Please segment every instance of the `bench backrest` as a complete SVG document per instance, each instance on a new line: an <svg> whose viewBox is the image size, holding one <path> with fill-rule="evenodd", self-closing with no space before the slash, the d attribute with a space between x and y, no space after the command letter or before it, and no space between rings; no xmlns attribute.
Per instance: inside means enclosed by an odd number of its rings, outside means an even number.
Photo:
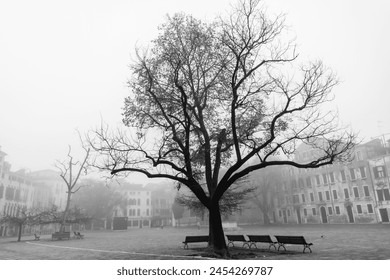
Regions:
<svg viewBox="0 0 390 280"><path fill-rule="evenodd" d="M308 244L303 236L275 236L275 237L279 243L288 244Z"/></svg>
<svg viewBox="0 0 390 280"><path fill-rule="evenodd" d="M228 240L231 241L240 241L247 242L247 241L243 235L226 235Z"/></svg>
<svg viewBox="0 0 390 280"><path fill-rule="evenodd" d="M54 237L70 237L70 232L56 232L51 235Z"/></svg>
<svg viewBox="0 0 390 280"><path fill-rule="evenodd" d="M185 238L185 242L187 243L196 242L208 242L209 240L209 236L186 236Z"/></svg>
<svg viewBox="0 0 390 280"><path fill-rule="evenodd" d="M273 243L273 241L269 235L247 235L249 239L249 241L254 242L260 242L269 243Z"/></svg>

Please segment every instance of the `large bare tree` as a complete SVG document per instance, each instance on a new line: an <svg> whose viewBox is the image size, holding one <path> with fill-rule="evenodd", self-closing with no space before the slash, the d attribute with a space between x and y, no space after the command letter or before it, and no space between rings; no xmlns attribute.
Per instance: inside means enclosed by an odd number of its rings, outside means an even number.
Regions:
<svg viewBox="0 0 390 280"><path fill-rule="evenodd" d="M219 203L225 192L240 178L255 170L278 165L288 165L300 168L314 168L346 159L355 139L354 135L340 128L336 114L323 106L334 99L330 91L338 83L335 75L319 61L298 65L297 55L293 41L284 39L284 16L269 19L257 0L246 0L238 3L227 17L219 18L211 23L205 23L189 15L177 14L167 18L166 22L160 26L160 33L147 51L137 51L137 57L131 65L132 76L128 84L132 92L125 100L123 112L123 123L129 130L111 130L104 124L87 137L93 149L99 152L102 160L97 165L113 174L137 172L152 178L168 178L188 187L209 211L209 225L210 245L218 255L229 256L223 232ZM296 162L291 157L281 160L272 159L276 154L291 155L301 142L314 146L320 151L316 159L306 162ZM206 182L207 192L200 186L202 181ZM259 158L257 163L249 164L252 158ZM221 167L227 171L220 177Z"/></svg>

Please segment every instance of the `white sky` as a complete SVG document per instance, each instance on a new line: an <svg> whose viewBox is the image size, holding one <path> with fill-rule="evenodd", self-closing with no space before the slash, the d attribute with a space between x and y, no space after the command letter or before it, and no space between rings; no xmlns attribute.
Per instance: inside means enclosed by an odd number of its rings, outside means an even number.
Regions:
<svg viewBox="0 0 390 280"><path fill-rule="evenodd" d="M101 119L113 125L120 123L124 97L129 93L125 83L130 73L128 68L136 44L144 46L157 35L157 26L162 23L166 14L182 11L192 14L202 19L212 19L217 14L229 10L230 1L190 0L143 0L88 1L74 0L63 1L43 0L1 0L0 5L0 144L14 170L25 168L32 170L52 168L55 160L65 158L69 144L76 148L80 146L76 129L84 132L99 125ZM321 59L337 73L342 82L336 89L336 104L344 123L349 124L367 140L382 133L390 133L390 122L388 109L390 105L390 93L388 89L390 58L390 2L386 0L357 1L349 0L338 1L302 0L267 0L266 5L271 13L287 13L287 23L296 35L301 58Z"/></svg>

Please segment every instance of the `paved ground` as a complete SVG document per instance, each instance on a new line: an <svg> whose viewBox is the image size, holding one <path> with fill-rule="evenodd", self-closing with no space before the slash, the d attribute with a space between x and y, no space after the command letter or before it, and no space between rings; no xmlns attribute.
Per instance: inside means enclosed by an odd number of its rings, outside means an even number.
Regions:
<svg viewBox="0 0 390 280"><path fill-rule="evenodd" d="M153 259L204 259L211 256L202 243L196 244L190 244L190 250L183 250L182 243L186 235L196 235L207 234L207 229L185 228L167 228L161 229L152 228L134 229L123 231L84 231L85 238L81 240L77 239L58 241L52 241L50 236L42 236L40 241L33 241L33 237L24 236L21 242L15 242L16 238L0 238L0 260L12 259L61 260L66 259L103 260L119 260L136 259L140 260ZM371 260L390 259L390 225L378 225L323 225L243 227L234 231L234 234L257 234L282 235L286 234L299 235L304 235L307 241L314 243L313 253L302 253L303 246L287 246L288 252L267 251L268 246L263 244L260 249L243 249L239 246L231 249L232 256L239 259L258 259L281 260L291 259L298 260L353 260L357 259L364 260ZM233 233L232 230L224 233Z"/></svg>

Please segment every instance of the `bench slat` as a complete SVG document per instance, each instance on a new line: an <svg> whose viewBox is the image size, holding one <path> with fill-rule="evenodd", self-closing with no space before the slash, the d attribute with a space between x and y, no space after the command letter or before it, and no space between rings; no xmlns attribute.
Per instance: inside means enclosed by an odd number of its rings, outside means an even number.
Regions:
<svg viewBox="0 0 390 280"><path fill-rule="evenodd" d="M313 245L313 243L307 243L304 237L302 236L276 236L275 234L275 238L276 238L279 245L278 248L278 252L281 247L284 248L285 251L286 249L284 245L286 244L299 245L304 245L303 254L307 248L310 252L312 252L311 248L309 247Z"/></svg>
<svg viewBox="0 0 390 280"><path fill-rule="evenodd" d="M244 235L226 235L226 236L228 240L228 247L231 244L234 248L234 241L241 242L243 242L243 248L245 245L249 248L250 246L247 240L246 240Z"/></svg>
<svg viewBox="0 0 390 280"><path fill-rule="evenodd" d="M274 247L276 251L276 246L274 245L278 242L274 242L271 237L272 236L266 235L247 235L251 244L250 243L250 248L253 246L257 248L256 243L268 243L269 245L269 250L271 250L271 247Z"/></svg>
<svg viewBox="0 0 390 280"><path fill-rule="evenodd" d="M185 241L183 241L184 245L184 249L188 248L188 243L193 243L204 242L208 242L209 240L209 236L186 236L185 239Z"/></svg>

